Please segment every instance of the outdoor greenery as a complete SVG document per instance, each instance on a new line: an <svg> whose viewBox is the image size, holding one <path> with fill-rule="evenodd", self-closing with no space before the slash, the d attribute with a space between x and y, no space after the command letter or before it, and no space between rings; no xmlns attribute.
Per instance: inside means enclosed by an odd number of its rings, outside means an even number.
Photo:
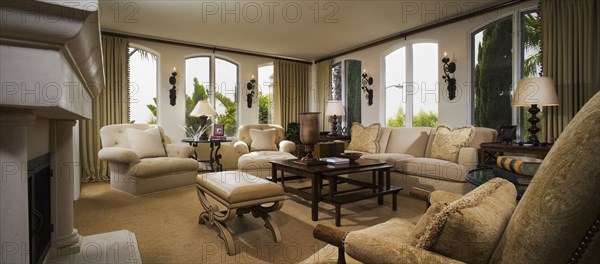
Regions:
<svg viewBox="0 0 600 264"><path fill-rule="evenodd" d="M417 115L413 116L413 127L436 127L438 124L438 119L437 114L432 111L426 112L421 110ZM403 108L399 107L397 112L395 116L387 120L386 127L405 127L405 118L406 120L405 114Z"/></svg>
<svg viewBox="0 0 600 264"><path fill-rule="evenodd" d="M512 124L511 96L512 74L512 18L506 18L488 26L483 31L483 38L478 47L477 64L475 67L474 80L475 100L474 125L484 127L497 128L501 125Z"/></svg>
<svg viewBox="0 0 600 264"><path fill-rule="evenodd" d="M273 113L273 98L271 93L264 94L261 92L258 93L259 109L259 124L271 124L273 121L273 116L269 113Z"/></svg>
<svg viewBox="0 0 600 264"><path fill-rule="evenodd" d="M157 98L153 96L153 100L154 104L148 104L146 105L149 110L150 110L151 114L151 115L147 121L148 124L156 124L157 122Z"/></svg>
<svg viewBox="0 0 600 264"><path fill-rule="evenodd" d="M224 124L225 134L228 135L233 135L236 133L237 127L236 119L237 103L216 90L215 92L215 99L219 101L226 109L225 113L217 116L217 124ZM194 130L199 126L198 117L190 117L189 115L198 101L208 99L208 90L204 86L200 84L197 78L193 79L194 90L191 97L186 94L185 102L186 102L185 108L186 126L192 126Z"/></svg>

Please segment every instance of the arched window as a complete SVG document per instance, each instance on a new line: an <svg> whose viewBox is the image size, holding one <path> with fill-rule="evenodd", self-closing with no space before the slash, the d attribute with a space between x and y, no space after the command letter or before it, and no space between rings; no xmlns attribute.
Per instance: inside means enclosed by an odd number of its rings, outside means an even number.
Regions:
<svg viewBox="0 0 600 264"><path fill-rule="evenodd" d="M237 98L239 67L237 64L222 58L210 56L199 56L199 57L186 58L186 126L197 126L198 119L193 117L189 117L189 114L199 100L206 99L212 104L218 115L211 120L215 123L224 125L225 135L230 136L234 136L237 130L237 106L238 102Z"/></svg>
<svg viewBox="0 0 600 264"><path fill-rule="evenodd" d="M438 122L438 69L439 65L438 56L438 43L414 43L399 48L391 52L384 57L385 63L386 122L386 126L393 127L429 127L436 126Z"/></svg>
<svg viewBox="0 0 600 264"><path fill-rule="evenodd" d="M157 113L158 109L157 104L157 55L143 49L136 47L129 47L128 51L129 59L130 80L129 93L129 123L142 123L157 124Z"/></svg>
<svg viewBox="0 0 600 264"><path fill-rule="evenodd" d="M259 114L259 124L269 124L273 123L274 112L273 95L273 87L274 67L272 64L270 65L258 67L258 77L257 81L258 85L258 92Z"/></svg>

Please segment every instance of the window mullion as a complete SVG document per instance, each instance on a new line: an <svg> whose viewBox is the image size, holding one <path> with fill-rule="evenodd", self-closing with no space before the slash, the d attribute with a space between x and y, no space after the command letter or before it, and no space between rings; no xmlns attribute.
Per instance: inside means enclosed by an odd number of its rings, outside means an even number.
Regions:
<svg viewBox="0 0 600 264"><path fill-rule="evenodd" d="M405 66L406 72L406 83L404 86L404 96L403 100L405 100L405 108L406 106L405 113L406 121L405 127L412 127L413 121L413 98L415 88L413 84L413 53L412 44L406 46L405 60L406 64Z"/></svg>

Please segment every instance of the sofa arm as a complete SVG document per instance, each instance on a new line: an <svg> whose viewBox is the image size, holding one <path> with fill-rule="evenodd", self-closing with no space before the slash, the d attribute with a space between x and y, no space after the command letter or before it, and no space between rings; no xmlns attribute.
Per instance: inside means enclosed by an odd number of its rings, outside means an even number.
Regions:
<svg viewBox="0 0 600 264"><path fill-rule="evenodd" d="M295 151L296 147L295 143L294 143L291 141L286 140L282 140L279 144L279 151L291 153Z"/></svg>
<svg viewBox="0 0 600 264"><path fill-rule="evenodd" d="M412 246L407 242L403 241L384 239L374 235L365 234L361 232L349 232L344 241L344 248L347 254L356 260L367 263L464 263L430 251Z"/></svg>
<svg viewBox="0 0 600 264"><path fill-rule="evenodd" d="M189 158L193 156L194 149L193 147L185 144L166 144L167 156L170 157Z"/></svg>
<svg viewBox="0 0 600 264"><path fill-rule="evenodd" d="M234 143L234 150L241 155L249 153L249 146L243 141L241 140Z"/></svg>
<svg viewBox="0 0 600 264"><path fill-rule="evenodd" d="M475 168L478 164L478 150L472 147L464 147L460 149L458 158L458 162L459 164L467 167L468 168Z"/></svg>
<svg viewBox="0 0 600 264"><path fill-rule="evenodd" d="M118 147L106 147L101 149L98 153L98 157L102 160L111 162L132 164L138 163L140 159L136 152L132 150L126 148Z"/></svg>

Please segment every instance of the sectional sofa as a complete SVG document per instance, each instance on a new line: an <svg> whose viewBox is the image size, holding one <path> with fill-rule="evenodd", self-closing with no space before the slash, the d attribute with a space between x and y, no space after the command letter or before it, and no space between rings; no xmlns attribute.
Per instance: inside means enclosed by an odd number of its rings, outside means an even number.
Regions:
<svg viewBox="0 0 600 264"><path fill-rule="evenodd" d="M436 128L427 127L399 128L381 127L376 141L379 146L375 153L370 153L363 151L348 150L344 152L360 152L364 154L360 158L384 161L393 166L391 178L392 185L402 186L405 192L413 186L431 191L436 190L442 190L462 194L467 193L475 187L466 181L464 176L466 172L478 166L478 151L480 143L494 141L498 135L496 130L488 128L475 127L473 136L467 146L460 148L456 162L436 158L432 156L433 143L436 136ZM370 177L370 174L350 174L349 177L356 178Z"/></svg>

